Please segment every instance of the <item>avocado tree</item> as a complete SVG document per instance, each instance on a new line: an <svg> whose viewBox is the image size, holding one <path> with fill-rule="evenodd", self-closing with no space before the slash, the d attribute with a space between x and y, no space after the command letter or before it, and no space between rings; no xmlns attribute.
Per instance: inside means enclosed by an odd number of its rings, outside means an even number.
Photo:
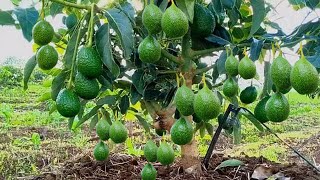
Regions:
<svg viewBox="0 0 320 180"><path fill-rule="evenodd" d="M24 72L24 87L27 88L28 80L33 70L37 65L48 74L54 76L51 86L51 92L43 95L43 100L53 100L57 103L49 112L57 110L61 115L69 118L69 127L75 124L77 128L90 119L90 126L95 127L100 140L94 150L94 157L98 160L105 160L109 154L108 147L104 141L110 139L115 143L122 143L127 139L128 133L122 121L126 120L126 113L133 114L148 134L152 126L159 135L167 131L172 142L181 146L181 163L185 169L200 171L200 159L194 134L199 131L202 136L207 132L212 134L213 128L209 120L216 118L220 119L223 112L223 104L231 103L237 106L251 103L261 98L255 110L255 116L242 112L258 129L263 131L262 123L269 121L280 122L287 119L290 111L288 102L285 95L292 87L301 94L311 94L318 90L319 78L316 68L320 68L319 51L319 21L302 24L289 34L285 34L278 25L265 17L272 7L263 0L244 1L240 0L213 0L207 4L201 1L189 0L178 0L174 1L160 0L138 2L117 1L107 4L103 1L95 0L42 0L40 11L33 7L23 9L18 6L20 1L12 1L17 7L12 11L0 11L0 25L14 25L22 31L25 38L35 43L35 55L28 60ZM159 148L149 140L144 149L147 160L151 162L158 161L164 165L169 165L175 160L170 140L166 138L167 142L162 142ZM239 92L238 79L249 81L258 78L255 61L263 62L265 79L263 89L259 97L256 87L250 86ZM292 67L282 55L281 48L294 46L302 41L306 42L300 49L301 59ZM238 143L240 135L240 121L237 115L224 122L220 122L228 133L233 134ZM53 17L62 13L68 16L63 20L67 28L55 29L46 20L49 15ZM312 9L317 8L319 1L288 1L297 9L307 6ZM142 172L144 179L153 179L156 175L150 163ZM269 49L275 59L272 64L263 57ZM211 63L204 63L201 58L209 56L216 57ZM86 104L91 100L96 106L87 111ZM150 125L145 118L150 115L154 122ZM274 29L277 33L270 33L266 29ZM280 52L276 59L276 51ZM142 11L138 6L143 5ZM55 65L59 62L60 66Z"/></svg>

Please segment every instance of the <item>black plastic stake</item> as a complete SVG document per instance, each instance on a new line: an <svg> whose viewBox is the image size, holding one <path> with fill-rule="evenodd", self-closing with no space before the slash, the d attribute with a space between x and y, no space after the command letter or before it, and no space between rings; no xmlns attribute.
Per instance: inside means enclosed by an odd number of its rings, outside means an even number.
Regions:
<svg viewBox="0 0 320 180"><path fill-rule="evenodd" d="M204 158L202 163L203 163L206 168L208 168L209 161L212 155L214 148L221 133L222 129L222 128L228 117L231 111L233 111L234 106L231 104L230 103L227 109L222 118L221 123L219 123L219 125L211 141L210 145Z"/></svg>

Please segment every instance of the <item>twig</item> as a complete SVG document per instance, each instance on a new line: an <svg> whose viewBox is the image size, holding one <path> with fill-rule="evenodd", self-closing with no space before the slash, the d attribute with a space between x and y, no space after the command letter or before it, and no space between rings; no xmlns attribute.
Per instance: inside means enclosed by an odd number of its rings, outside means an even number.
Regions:
<svg viewBox="0 0 320 180"><path fill-rule="evenodd" d="M206 72L213 68L215 65L216 64L213 64L211 65L201 69L197 69L195 72L196 75L205 73Z"/></svg>
<svg viewBox="0 0 320 180"><path fill-rule="evenodd" d="M66 6L73 7L79 9L85 9L89 11L90 11L91 7L92 6L77 4L66 1L60 0L51 0L52 2L56 2L60 4L62 4Z"/></svg>
<svg viewBox="0 0 320 180"><path fill-rule="evenodd" d="M184 62L181 60L177 57L171 54L166 50L165 49L161 49L161 54L169 60L178 64L182 64Z"/></svg>

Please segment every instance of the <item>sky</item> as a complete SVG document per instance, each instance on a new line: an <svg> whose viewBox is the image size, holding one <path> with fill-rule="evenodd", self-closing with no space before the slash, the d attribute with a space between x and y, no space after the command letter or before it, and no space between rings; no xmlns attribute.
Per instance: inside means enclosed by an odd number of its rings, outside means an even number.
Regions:
<svg viewBox="0 0 320 180"><path fill-rule="evenodd" d="M32 50L32 44L23 38L22 31L20 31L15 29L15 27L9 26L0 26L0 64L8 57L15 57L19 59L26 60L34 54ZM272 4L276 8L274 12L268 14L268 18L278 23L283 29L286 33L290 33L294 28L302 23L315 18L318 17L319 12L313 12L309 15L307 19L304 19L306 15L310 12L310 9L306 8L298 11L294 11L290 6L287 0L281 0L283 1L275 0L266 0L266 2ZM1 10L10 10L14 8L14 7L9 0L1 0L0 7ZM57 15L54 19L48 19L53 25L55 29L62 27L61 16ZM22 6L26 7L30 5L31 0L22 0ZM293 53L288 52L288 56Z"/></svg>

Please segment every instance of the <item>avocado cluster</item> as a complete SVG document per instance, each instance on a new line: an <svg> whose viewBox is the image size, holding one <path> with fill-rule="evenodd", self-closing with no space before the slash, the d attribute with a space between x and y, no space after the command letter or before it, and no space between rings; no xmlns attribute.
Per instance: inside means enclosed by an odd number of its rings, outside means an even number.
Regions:
<svg viewBox="0 0 320 180"><path fill-rule="evenodd" d="M155 162L157 161L161 163L163 165L169 165L173 163L175 158L174 151L172 147L166 142L161 142L160 146L159 147L151 140L149 140L145 145L143 151L144 149L144 156L147 160L148 162L144 167L141 172L141 178L144 180L155 180L157 175L157 171L156 170L151 163L151 162Z"/></svg>
<svg viewBox="0 0 320 180"><path fill-rule="evenodd" d="M142 62L147 63L156 63L160 60L161 56L161 45L155 37L155 35L163 31L167 38L179 38L185 35L188 31L189 27L188 20L185 14L172 2L172 5L166 9L164 13L160 10L161 9L152 2L146 6L142 14L142 22L144 26L148 32L148 35L139 43L138 50L139 58Z"/></svg>
<svg viewBox="0 0 320 180"><path fill-rule="evenodd" d="M263 123L270 121L275 122L281 122L287 119L290 113L290 106L288 101L284 94L288 93L293 87L299 94L308 94L312 93L318 89L319 83L319 76L317 71L315 67L306 59L302 52L301 58L295 63L293 67L290 64L282 55L281 50L279 56L275 58L271 66L270 72L273 85L273 91L275 92L271 97L269 96L264 97L257 105L255 108L254 114L259 121Z"/></svg>
<svg viewBox="0 0 320 180"><path fill-rule="evenodd" d="M189 88L184 84L177 89L174 99L177 109L180 113L180 114L184 116L188 116L193 115L194 122L196 120L198 121L196 122L207 121L214 118L218 116L221 107L221 103L218 97L213 91L209 89L206 83L203 88L196 94ZM176 128L171 129L171 137L173 132L177 130L175 129L182 131L183 128L185 132L191 132L189 122L184 120L184 118L181 118L172 126ZM175 143L181 145L188 143L189 142L184 142L181 144L179 142ZM191 140L194 133L190 133L188 137L191 136ZM188 139L190 138L185 138Z"/></svg>
<svg viewBox="0 0 320 180"><path fill-rule="evenodd" d="M103 142L109 140L109 138L115 143L123 143L127 139L128 133L126 127L119 121L115 121L110 125L105 116L102 116L102 117L98 122L96 125L96 133L98 136L100 140L93 150L93 154L94 158L98 161L103 161L107 159L109 155L109 150L108 145Z"/></svg>
<svg viewBox="0 0 320 180"><path fill-rule="evenodd" d="M78 52L76 58L76 63L77 71L73 83L74 87L72 90L69 86L68 93L64 93L65 90L61 90L58 95L56 101L57 109L59 113L63 116L68 117L73 117L77 115L80 111L80 106L74 106L74 104L80 104L80 98L85 100L89 100L93 99L97 97L100 91L100 86L97 79L102 73L103 68L102 61L98 53L95 48L91 47L81 47ZM64 113L67 111L71 111L74 113ZM69 107L68 110L62 107Z"/></svg>
<svg viewBox="0 0 320 180"><path fill-rule="evenodd" d="M228 77L226 81L223 84L223 93L225 96L230 98L235 96L238 94L239 88L238 84L235 79L237 78L234 78L238 75L238 71L239 61L233 56L232 51L227 58L225 64L225 69Z"/></svg>
<svg viewBox="0 0 320 180"><path fill-rule="evenodd" d="M39 20L34 26L32 30L32 35L34 42L40 46L36 54L36 57L37 63L39 67L40 68L44 70L49 70L56 66L58 59L59 58L58 53L55 48L48 44L53 40L54 34L54 30L50 23L44 20Z"/></svg>

